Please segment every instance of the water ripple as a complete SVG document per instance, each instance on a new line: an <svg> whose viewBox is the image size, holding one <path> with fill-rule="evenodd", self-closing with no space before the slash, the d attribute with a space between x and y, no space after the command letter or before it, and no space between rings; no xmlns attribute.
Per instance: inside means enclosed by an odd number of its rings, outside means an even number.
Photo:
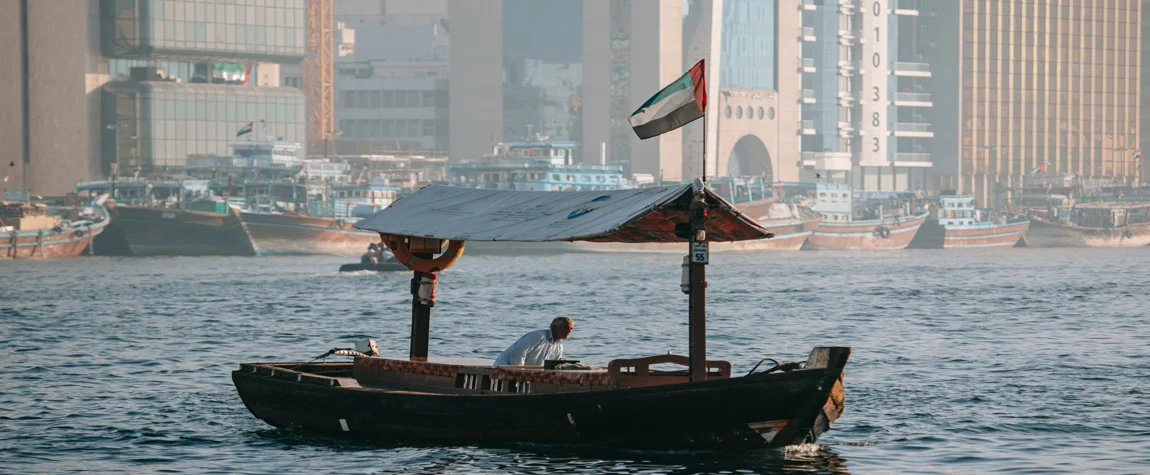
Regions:
<svg viewBox="0 0 1150 475"><path fill-rule="evenodd" d="M746 452L652 452L527 445L496 447L381 446L270 427L248 414L231 385L229 372L241 361L307 358L364 337L376 338L385 354L405 354L410 313L406 274L336 273L340 258L187 258L0 261L0 408L0 460L5 472L396 473L909 473L1063 473L1142 472L1150 463L1149 355L1144 349L1150 330L1142 309L1150 307L1148 255L1142 250L1021 250L977 252L828 252L716 254L709 272L709 351L745 373L762 356L801 361L815 345L849 345L855 348L846 376L847 412L816 446ZM566 352L598 365L612 358L686 352L686 299L679 291L679 256L627 254L521 258L471 257L441 276L430 341L433 354L492 357L521 333L542 327L555 315L569 315L578 322Z"/></svg>

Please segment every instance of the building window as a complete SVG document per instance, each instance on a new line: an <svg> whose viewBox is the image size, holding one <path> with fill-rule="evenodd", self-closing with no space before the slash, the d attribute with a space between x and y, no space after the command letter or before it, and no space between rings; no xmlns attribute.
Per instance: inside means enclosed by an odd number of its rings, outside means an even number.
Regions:
<svg viewBox="0 0 1150 475"><path fill-rule="evenodd" d="M732 115L732 110L730 106L729 105L725 107L724 114L726 118L730 118Z"/></svg>
<svg viewBox="0 0 1150 475"><path fill-rule="evenodd" d="M768 117L771 121L772 120L775 118L775 109L772 107L771 106L768 110Z"/></svg>
<svg viewBox="0 0 1150 475"><path fill-rule="evenodd" d="M757 110L758 119L760 119L760 120L764 118L764 110L760 105Z"/></svg>

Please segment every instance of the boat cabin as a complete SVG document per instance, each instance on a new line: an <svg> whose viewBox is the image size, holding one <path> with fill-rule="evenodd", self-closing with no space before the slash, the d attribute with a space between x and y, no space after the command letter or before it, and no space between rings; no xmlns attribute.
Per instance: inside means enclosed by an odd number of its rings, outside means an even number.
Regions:
<svg viewBox="0 0 1150 475"><path fill-rule="evenodd" d="M1072 209L1074 224L1081 227L1104 228L1118 228L1150 222L1150 203L1129 203L1101 202L1080 204Z"/></svg>
<svg viewBox="0 0 1150 475"><path fill-rule="evenodd" d="M83 198L92 199L105 194L111 195L118 204L132 206L148 206L181 207L186 203L201 197L210 196L210 181L201 179L170 177L119 177L114 179L98 180L83 180L76 183L77 194Z"/></svg>
<svg viewBox="0 0 1150 475"><path fill-rule="evenodd" d="M576 142L539 140L519 142L501 143L495 146L491 155L486 155L478 159L450 165L451 183L456 186L500 190L537 191L579 191L623 189L629 186L620 165L600 163L596 164L579 163L575 160Z"/></svg>

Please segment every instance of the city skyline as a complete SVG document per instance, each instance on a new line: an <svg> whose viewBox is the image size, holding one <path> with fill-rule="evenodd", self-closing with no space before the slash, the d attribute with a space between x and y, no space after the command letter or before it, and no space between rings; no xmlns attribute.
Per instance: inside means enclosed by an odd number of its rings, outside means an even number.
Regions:
<svg viewBox="0 0 1150 475"><path fill-rule="evenodd" d="M1048 0L996 2L753 0L468 1L333 0L334 132L310 149L313 157L393 153L446 155L454 162L481 157L496 142L538 137L575 142L577 163L617 163L627 172L675 182L701 175L702 129L708 128L708 176L758 176L777 182L830 181L870 191L955 191L974 194L986 205L1033 173L1073 174L1083 178L1128 183L1141 177L1138 153L1146 143L1145 0ZM11 7L18 34L0 44L1 56L29 66L7 71L21 87L4 93L2 105L21 113L9 114L9 178L41 194L64 194L79 180L107 177L113 169L178 170L189 155L226 154L236 128L263 120L269 137L306 144L303 86L306 0L134 0L127 3L88 1L85 9L68 11L39 4ZM625 127L625 118L640 102L702 58L707 58L711 106L706 120L654 140L639 143ZM41 36L53 21L82 25L79 32L59 36L60 48L42 48ZM74 61L44 69L57 51L85 51ZM51 139L67 130L83 139L65 144ZM84 104L80 114L62 102Z"/></svg>

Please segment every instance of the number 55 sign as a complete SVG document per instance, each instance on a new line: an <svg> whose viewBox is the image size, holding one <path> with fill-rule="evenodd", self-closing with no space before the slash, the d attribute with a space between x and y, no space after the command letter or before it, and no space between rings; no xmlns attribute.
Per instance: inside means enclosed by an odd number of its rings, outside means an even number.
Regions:
<svg viewBox="0 0 1150 475"><path fill-rule="evenodd" d="M709 264L709 242L693 242L691 248L691 262L698 264Z"/></svg>

